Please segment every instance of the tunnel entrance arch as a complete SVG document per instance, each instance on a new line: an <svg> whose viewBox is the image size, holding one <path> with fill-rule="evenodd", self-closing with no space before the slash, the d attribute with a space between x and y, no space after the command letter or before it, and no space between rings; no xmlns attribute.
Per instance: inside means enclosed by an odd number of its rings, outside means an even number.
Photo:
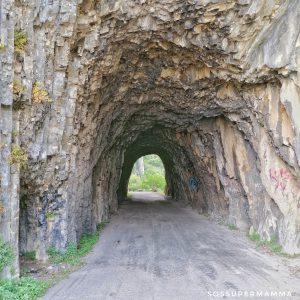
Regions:
<svg viewBox="0 0 300 300"><path fill-rule="evenodd" d="M163 163L161 159L158 155L154 154L149 154L139 158L134 164L130 176L128 186L128 192L148 191L157 192L164 194L166 191L165 168Z"/></svg>
<svg viewBox="0 0 300 300"><path fill-rule="evenodd" d="M118 196L118 202L121 203L127 197L130 177L135 163L140 157L144 157L148 155L154 155L158 156L161 160L164 166L165 188L164 193L169 196L174 196L173 189L173 177L172 179L173 170L172 163L173 163L167 154L163 153L163 151L158 151L153 148L146 148L141 152L133 153L129 152L125 153L124 157L124 161L119 185L119 188L117 192Z"/></svg>
<svg viewBox="0 0 300 300"><path fill-rule="evenodd" d="M26 69L18 65L16 77L25 80L29 98L33 85L41 80L52 94L53 104L31 103L22 111L20 120L20 144L29 150L30 161L28 171L22 178L21 189L28 197L26 213L21 212L21 222L27 230L21 231L21 249L32 250L35 244L43 251L52 244L62 249L70 242L78 240L83 233L92 231L96 224L117 210L118 204L126 194L126 174L131 155L157 152L173 165L168 194L175 200L190 203L197 211L227 220L247 229L251 226L265 238L275 235L288 252L299 252L299 148L299 127L293 112L297 111L298 88L288 64L289 58L279 53L286 53L294 59L297 34L292 34L286 49L280 47L270 56L262 54L265 46L276 44L280 25L297 18L296 10L290 9L272 24L271 19L277 15L270 10L270 19L263 14L256 16L269 27L267 38L255 25L264 23L247 21L247 5L235 6L227 10L210 9L208 14L215 14L210 23L190 24L188 11L198 12L207 10L196 3L192 9L178 8L182 21L178 22L176 13L167 20L155 21L161 6L153 6L150 21L136 20L130 5L106 11L108 17L97 21L92 18L89 32L76 26L72 36L66 38L64 47L53 38L54 45L39 53L53 58L65 49L63 61L52 59L31 60L42 64L53 61L60 66L51 67L44 78L44 72L22 73ZM28 46L28 53L36 53L36 45L43 47L44 34L34 34L38 41ZM161 127L158 140L151 132L158 123ZM3 106L1 112L11 119L11 112ZM244 27L254 26L246 39ZM78 9L78 20L83 17L83 10ZM232 22L236 25L234 31L228 30ZM112 31L98 35L102 29ZM254 46L248 48L244 41ZM12 84L7 84L10 94ZM45 31L38 26L35 30Z"/></svg>

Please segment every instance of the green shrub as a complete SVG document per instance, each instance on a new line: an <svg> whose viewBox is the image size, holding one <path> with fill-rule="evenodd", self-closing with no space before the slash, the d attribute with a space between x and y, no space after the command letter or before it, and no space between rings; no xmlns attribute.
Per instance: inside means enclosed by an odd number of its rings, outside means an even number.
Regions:
<svg viewBox="0 0 300 300"><path fill-rule="evenodd" d="M128 188L131 191L144 190L148 191L152 190L156 190L162 192L164 192L166 184L165 177L165 173L164 166L159 156L155 155L147 155L143 157L144 163L144 174L141 178L136 174L136 170L134 167L130 178Z"/></svg>
<svg viewBox="0 0 300 300"><path fill-rule="evenodd" d="M14 255L12 249L9 245L9 244L5 242L0 238L0 272L5 268L3 267L9 266L12 262L14 258Z"/></svg>
<svg viewBox="0 0 300 300"><path fill-rule="evenodd" d="M144 156L144 161L145 169L150 169L157 173L164 175L164 166L162 162L162 161L158 155L155 155L151 154L153 155L148 155Z"/></svg>
<svg viewBox="0 0 300 300"><path fill-rule="evenodd" d="M0 280L0 292L1 300L33 300L43 295L48 287L46 283L30 277L21 277L20 279L12 280Z"/></svg>
<svg viewBox="0 0 300 300"><path fill-rule="evenodd" d="M97 233L83 236L77 248L75 244L70 243L64 252L58 250L53 247L48 250L48 254L51 262L56 264L64 262L70 264L72 267L62 270L60 274L55 278L48 279L46 282L35 279L31 277L21 277L20 279L12 280L0 280L0 300L34 300L40 297L45 293L46 289L50 287L56 279L61 279L82 264L82 257L90 251L99 238L99 234L108 222L103 222L97 225ZM10 260L8 258L12 253L8 245L0 240L0 261L4 266L8 265ZM32 251L22 254L26 257L30 259L34 257L35 259L35 251ZM6 259L2 260L2 255ZM14 258L11 255L11 260Z"/></svg>
<svg viewBox="0 0 300 300"><path fill-rule="evenodd" d="M138 175L132 174L130 178L128 188L130 191L145 190L145 191L156 190L162 192L164 191L166 183L165 181L165 177L163 175L159 174L145 174L141 179Z"/></svg>
<svg viewBox="0 0 300 300"><path fill-rule="evenodd" d="M249 239L256 242L260 241L260 236L255 230L254 232L248 235Z"/></svg>
<svg viewBox="0 0 300 300"><path fill-rule="evenodd" d="M128 185L128 189L132 191L136 191L140 189L141 189L142 181L140 177L134 174L133 173L130 177L129 183Z"/></svg>
<svg viewBox="0 0 300 300"><path fill-rule="evenodd" d="M155 190L164 191L165 185L165 178L163 175L157 174L149 174L151 175L144 176L142 179L142 189L145 190Z"/></svg>
<svg viewBox="0 0 300 300"><path fill-rule="evenodd" d="M57 214L58 216L58 212L50 211L46 213L46 216L47 220L54 219Z"/></svg>
<svg viewBox="0 0 300 300"><path fill-rule="evenodd" d="M269 250L275 253L285 254L282 251L282 246L278 243L274 237L273 237L269 240L262 239L259 234L255 231L254 232L248 235L249 239L255 242L257 246L260 246L268 248Z"/></svg>
<svg viewBox="0 0 300 300"><path fill-rule="evenodd" d="M35 260L36 258L36 251L34 250L30 251L29 251L22 253L22 255L23 257L29 260Z"/></svg>
<svg viewBox="0 0 300 300"><path fill-rule="evenodd" d="M282 246L278 243L276 241L272 241L270 245L270 247L271 251L277 253L281 253L282 251Z"/></svg>
<svg viewBox="0 0 300 300"><path fill-rule="evenodd" d="M258 246L262 246L266 247L271 250L271 251L275 253L279 253L282 252L282 246L276 242L277 241L273 238L269 239L271 240L261 240L258 242Z"/></svg>

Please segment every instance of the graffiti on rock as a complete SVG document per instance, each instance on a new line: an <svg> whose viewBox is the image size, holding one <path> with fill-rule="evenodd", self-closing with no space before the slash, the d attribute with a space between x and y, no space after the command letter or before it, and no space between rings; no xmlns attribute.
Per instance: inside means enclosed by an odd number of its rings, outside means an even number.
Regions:
<svg viewBox="0 0 300 300"><path fill-rule="evenodd" d="M190 178L189 176L188 184L189 182L189 187L193 192L197 192L198 190L199 183L198 182L197 178L195 176L191 176Z"/></svg>
<svg viewBox="0 0 300 300"><path fill-rule="evenodd" d="M286 189L286 187L288 182L290 178L290 174L289 173L286 169L281 168L279 169L269 169L269 175L272 182L274 183L275 191L281 190L283 193Z"/></svg>

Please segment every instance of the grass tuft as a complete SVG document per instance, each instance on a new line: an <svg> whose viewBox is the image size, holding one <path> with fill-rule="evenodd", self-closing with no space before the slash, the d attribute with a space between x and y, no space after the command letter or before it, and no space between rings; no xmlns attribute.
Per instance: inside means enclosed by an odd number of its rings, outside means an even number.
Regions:
<svg viewBox="0 0 300 300"><path fill-rule="evenodd" d="M234 224L227 224L228 229L233 230L238 230L238 227Z"/></svg>
<svg viewBox="0 0 300 300"><path fill-rule="evenodd" d="M285 255L285 254L282 250L282 246L278 243L274 237L273 237L269 240L262 239L259 234L255 231L252 232L252 233L248 235L249 239L255 242L258 247L264 247L270 250L271 252L276 253L283 255Z"/></svg>
<svg viewBox="0 0 300 300"><path fill-rule="evenodd" d="M9 244L3 241L1 237L0 239L0 274L4 267L10 266L13 261L14 257L13 251L9 245Z"/></svg>
<svg viewBox="0 0 300 300"><path fill-rule="evenodd" d="M69 244L66 251L62 252L52 247L48 251L48 253L51 263L57 264L62 263L66 263L71 266L66 269L62 270L56 275L54 277L47 280L40 280L27 276L21 277L20 279L6 280L0 280L0 300L34 300L45 294L46 290L58 280L62 279L77 268L83 264L82 257L92 250L93 247L99 239L100 232L108 222L102 222L97 227L97 233L83 236L78 245L73 244ZM13 253L9 245L0 239L0 272L5 266L9 266L13 260ZM35 251L31 251L23 253L23 257L30 260L35 260L36 256Z"/></svg>
<svg viewBox="0 0 300 300"><path fill-rule="evenodd" d="M67 263L73 266L77 265L81 265L83 263L82 258L84 256L89 252L90 252L99 239L99 234L108 222L103 222L98 224L96 234L84 235L77 246L73 243L69 244L64 252L59 250L54 247L49 248L47 252L48 253L50 262L55 264L62 263Z"/></svg>
<svg viewBox="0 0 300 300"><path fill-rule="evenodd" d="M36 251L34 250L30 251L29 251L22 253L22 255L23 257L28 260L32 260L32 261L36 259Z"/></svg>
<svg viewBox="0 0 300 300"><path fill-rule="evenodd" d="M25 46L27 43L27 38L25 32L23 30L19 29L20 30L15 30L14 35L14 46L15 52L20 53L24 51Z"/></svg>
<svg viewBox="0 0 300 300"><path fill-rule="evenodd" d="M274 238L269 239L271 240L262 240L258 242L258 246L266 247L267 248L271 250L272 252L277 253L281 253L282 251L282 246L276 242Z"/></svg>
<svg viewBox="0 0 300 300"><path fill-rule="evenodd" d="M34 300L43 295L48 287L49 287L47 283L38 280L31 277L21 277L20 279L10 280L0 280L0 290L1 300Z"/></svg>
<svg viewBox="0 0 300 300"><path fill-rule="evenodd" d="M46 217L48 221L49 220L54 219L57 214L58 216L58 212L50 211L46 213Z"/></svg>
<svg viewBox="0 0 300 300"><path fill-rule="evenodd" d="M248 236L251 241L259 242L261 239L259 234L255 231L252 232L252 233L248 235Z"/></svg>

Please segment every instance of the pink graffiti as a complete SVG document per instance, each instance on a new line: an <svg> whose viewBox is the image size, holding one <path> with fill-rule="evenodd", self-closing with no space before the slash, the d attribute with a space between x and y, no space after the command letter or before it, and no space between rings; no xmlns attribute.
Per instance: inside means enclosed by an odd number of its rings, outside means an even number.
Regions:
<svg viewBox="0 0 300 300"><path fill-rule="evenodd" d="M278 189L281 189L283 193L286 189L287 182L289 181L290 177L289 172L286 170L282 168L276 170L274 169L269 169L269 174L270 178L275 185L275 191L277 192Z"/></svg>

